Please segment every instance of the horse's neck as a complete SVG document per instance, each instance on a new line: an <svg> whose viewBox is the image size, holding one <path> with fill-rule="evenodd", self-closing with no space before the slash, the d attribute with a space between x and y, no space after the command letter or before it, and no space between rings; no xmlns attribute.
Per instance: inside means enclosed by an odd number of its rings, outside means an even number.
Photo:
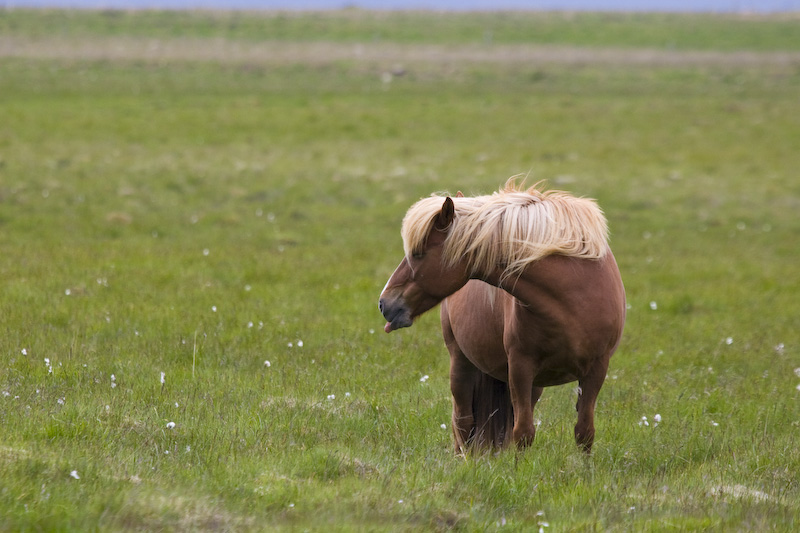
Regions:
<svg viewBox="0 0 800 533"><path fill-rule="evenodd" d="M562 294L571 287L581 285L580 261L562 256L548 256L526 267L519 275L507 276L501 268L497 268L482 280L507 292L524 304L531 305L544 294L556 292ZM566 266L571 263L571 268Z"/></svg>
<svg viewBox="0 0 800 533"><path fill-rule="evenodd" d="M548 256L526 267L518 277L504 277L502 270L498 268L483 280L506 291L518 300L534 314L590 314L600 309L612 314L621 312L624 317L625 293L614 256L610 253L600 260L579 259L557 255Z"/></svg>

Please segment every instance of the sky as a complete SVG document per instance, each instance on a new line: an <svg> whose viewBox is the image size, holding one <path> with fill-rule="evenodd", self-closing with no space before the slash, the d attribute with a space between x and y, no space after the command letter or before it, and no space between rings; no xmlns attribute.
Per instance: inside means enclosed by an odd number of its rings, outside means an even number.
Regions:
<svg viewBox="0 0 800 533"><path fill-rule="evenodd" d="M548 10L552 9L569 10L663 11L754 12L800 11L800 0L0 0L0 6L11 7L70 7L93 8L156 8L181 9L204 8L229 9L336 9L346 7L355 7L375 9L481 10L520 9Z"/></svg>

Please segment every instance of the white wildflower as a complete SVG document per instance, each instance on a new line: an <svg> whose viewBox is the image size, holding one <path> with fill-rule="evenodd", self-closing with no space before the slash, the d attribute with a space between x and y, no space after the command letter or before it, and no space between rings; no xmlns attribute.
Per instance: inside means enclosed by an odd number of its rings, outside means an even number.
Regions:
<svg viewBox="0 0 800 533"><path fill-rule="evenodd" d="M166 426L167 429L171 429L175 428L176 425L175 422L171 421L167 423Z"/></svg>
<svg viewBox="0 0 800 533"><path fill-rule="evenodd" d="M165 384L165 372L160 372L160 382L162 385Z"/></svg>
<svg viewBox="0 0 800 533"><path fill-rule="evenodd" d="M794 369L794 374L798 377L800 377L800 367Z"/></svg>
<svg viewBox="0 0 800 533"><path fill-rule="evenodd" d="M333 400L335 399L335 395L333 394L329 394L327 397L328 400Z"/></svg>
<svg viewBox="0 0 800 533"><path fill-rule="evenodd" d="M299 347L303 347L304 344L302 340L298 340L297 342L297 346Z"/></svg>
<svg viewBox="0 0 800 533"><path fill-rule="evenodd" d="M202 253L203 253L204 256L208 256L210 254L210 250L208 248L204 248Z"/></svg>
<svg viewBox="0 0 800 533"><path fill-rule="evenodd" d="M440 425L441 429L447 429L447 425L443 423L443 424Z"/></svg>
<svg viewBox="0 0 800 533"><path fill-rule="evenodd" d="M660 414L656 414L655 416L654 414L654 420L656 423L660 423L662 419L661 415Z"/></svg>
<svg viewBox="0 0 800 533"><path fill-rule="evenodd" d="M271 362L269 360L265 360L264 362L264 366L269 368L270 366L271 368Z"/></svg>
<svg viewBox="0 0 800 533"><path fill-rule="evenodd" d="M656 301L651 301L649 305L651 310L657 310L658 306Z"/></svg>
<svg viewBox="0 0 800 533"><path fill-rule="evenodd" d="M426 382L429 378L429 376L428 375L424 375L420 378L420 382Z"/></svg>
<svg viewBox="0 0 800 533"><path fill-rule="evenodd" d="M212 312L217 312L217 308L216 306L212 306Z"/></svg>
<svg viewBox="0 0 800 533"><path fill-rule="evenodd" d="M21 351L22 355L27 355L27 349L23 348Z"/></svg>
<svg viewBox="0 0 800 533"><path fill-rule="evenodd" d="M75 479L80 479L80 477L77 471L78 470L74 470L70 472L70 476Z"/></svg>
<svg viewBox="0 0 800 533"><path fill-rule="evenodd" d="M733 343L733 339L732 337L728 337L725 339L725 343L728 345L731 345Z"/></svg>

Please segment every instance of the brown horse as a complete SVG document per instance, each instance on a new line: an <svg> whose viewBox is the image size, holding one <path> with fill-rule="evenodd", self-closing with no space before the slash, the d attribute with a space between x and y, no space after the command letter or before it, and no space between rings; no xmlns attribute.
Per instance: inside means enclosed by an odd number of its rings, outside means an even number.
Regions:
<svg viewBox="0 0 800 533"><path fill-rule="evenodd" d="M415 318L440 303L443 337L451 357L450 376L453 405L452 424L457 454L473 448L502 448L511 441L524 448L534 440L533 409L545 387L579 381L575 440L588 453L594 441L594 413L597 396L606 376L609 360L619 344L625 319L625 293L616 262L608 246L606 218L594 201L556 191L522 190L511 180L496 194L474 198L434 196L420 200L406 213L402 228L405 256L380 295L379 307L387 322L385 332L412 325Z"/></svg>

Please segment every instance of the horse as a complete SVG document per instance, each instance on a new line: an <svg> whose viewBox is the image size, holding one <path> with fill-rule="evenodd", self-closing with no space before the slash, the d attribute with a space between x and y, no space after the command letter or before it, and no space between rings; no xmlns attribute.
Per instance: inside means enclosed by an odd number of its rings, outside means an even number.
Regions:
<svg viewBox="0 0 800 533"><path fill-rule="evenodd" d="M532 444L536 430L532 412L544 388L578 381L577 420L573 433L578 447L590 454L595 437L594 416L597 397L606 377L610 359L620 343L626 315L625 291L619 270L608 243L608 223L596 201L564 192L538 189L538 184L527 189L512 178L495 194L474 197L435 195L421 199L408 210L402 222L404 257L387 282L379 298L379 309L386 320L385 332L411 326L417 317L441 303L441 325L444 342L450 355L450 385L452 397L452 425L456 454L473 450L502 449L514 443L521 449Z"/></svg>

